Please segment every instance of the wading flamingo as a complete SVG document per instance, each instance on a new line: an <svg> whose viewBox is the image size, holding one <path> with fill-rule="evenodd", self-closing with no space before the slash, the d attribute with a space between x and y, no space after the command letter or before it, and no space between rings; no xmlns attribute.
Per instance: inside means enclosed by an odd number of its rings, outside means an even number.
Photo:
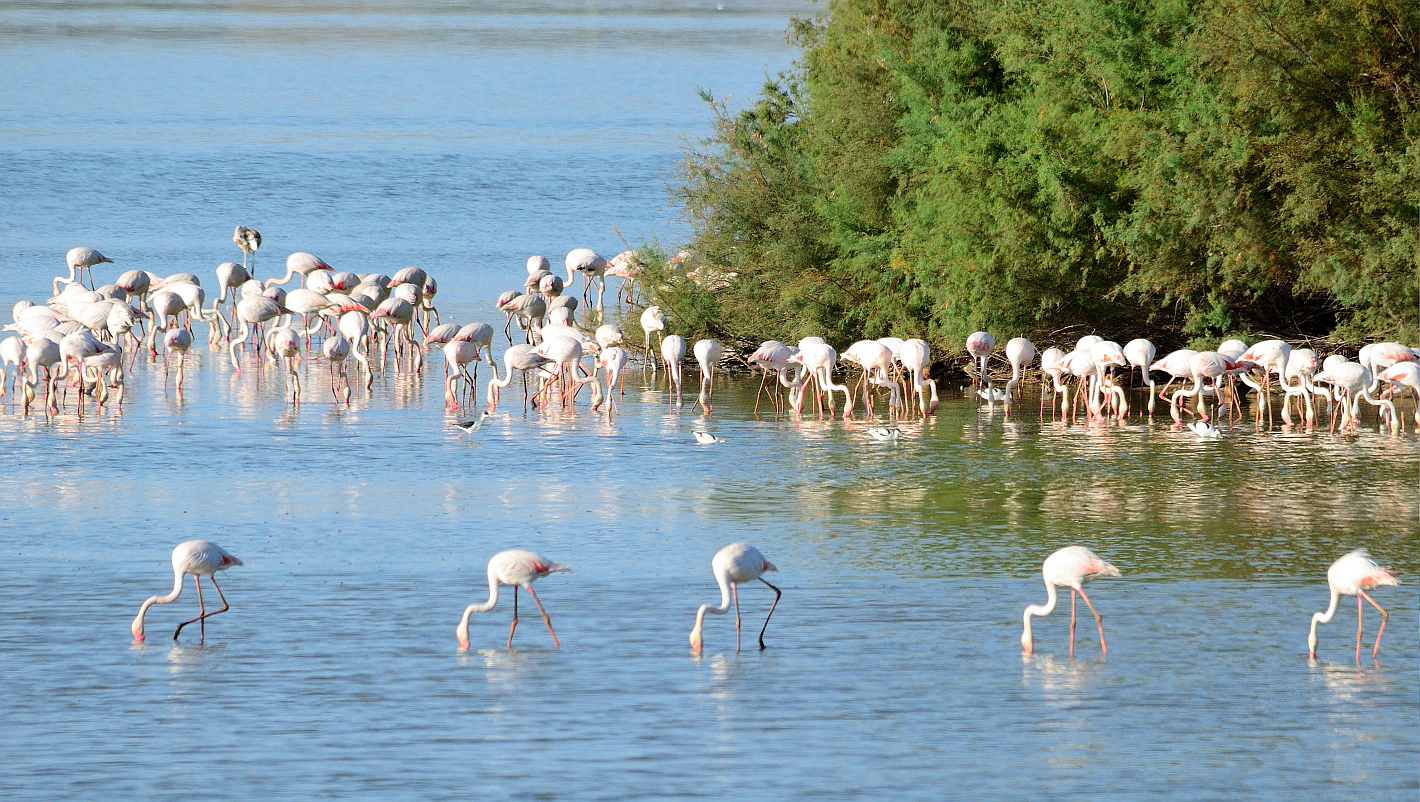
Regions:
<svg viewBox="0 0 1420 802"><path fill-rule="evenodd" d="M697 402L707 413L711 410L709 402L710 398L713 393L713 379L716 366L723 356L725 347L715 339L703 339L697 341L693 347L693 352L699 365L701 377L700 390Z"/></svg>
<svg viewBox="0 0 1420 802"><path fill-rule="evenodd" d="M661 351L667 372L668 388L668 394L674 392L674 404L677 408L683 405L682 388L682 367L681 363L686 354L687 346L686 340L681 335L670 335L663 338L661 342Z"/></svg>
<svg viewBox="0 0 1420 802"><path fill-rule="evenodd" d="M468 626L471 615L476 612L488 612L497 605L500 583L514 586L514 608L507 646L511 649L513 637L518 623L518 587L527 590L534 600L549 630L555 647L561 648L546 612L532 587L534 581L555 572L571 570L569 566L558 564L525 550L513 550L499 552L489 561L487 571L490 593L488 601L482 604L472 604L466 608L455 632L462 649L469 649Z"/></svg>
<svg viewBox="0 0 1420 802"><path fill-rule="evenodd" d="M1036 355L1036 349L1031 341L1023 337L1016 337L1007 342L1005 353L1012 367L1012 377L1008 382L1005 388L1006 396L1006 406L1009 412L1011 390L1021 383L1023 371L1033 363Z"/></svg>
<svg viewBox="0 0 1420 802"><path fill-rule="evenodd" d="M303 287L305 276L316 270L325 270L334 272L333 268L318 257L306 252L297 252L289 255L286 263L287 271L285 275L279 279L275 278L268 279L264 285L265 289L277 285L284 285L290 282L295 275L301 274Z"/></svg>
<svg viewBox="0 0 1420 802"><path fill-rule="evenodd" d="M1317 635L1317 624L1330 622L1337 611L1340 595L1357 596L1358 619L1356 660L1359 664L1363 633L1362 624L1363 600L1375 607L1382 614L1382 622L1376 638L1373 650L1373 660L1376 656L1389 614L1365 592L1380 586L1397 586L1398 582L1390 572L1373 561L1365 550L1356 550L1345 555L1334 562L1328 569L1327 576L1330 592L1330 601L1327 610L1313 614L1308 640L1309 654L1312 659L1316 659Z"/></svg>
<svg viewBox="0 0 1420 802"><path fill-rule="evenodd" d="M721 600L719 608L704 603L698 610L695 624L689 636L691 648L697 652L702 650L702 633L704 617L707 612L719 615L729 612L732 594L734 599L737 640L736 651L741 649L741 620L738 598L738 584L760 580L775 592L775 598L759 637L759 647L765 649L764 634L782 593L780 589L763 579L761 574L777 570L775 566L767 561L759 550L743 542L737 542L726 546L716 553L712 561L712 569L721 592Z"/></svg>
<svg viewBox="0 0 1420 802"><path fill-rule="evenodd" d="M980 373L976 380L974 390L983 387L993 387L987 369L988 360L995 347L995 340L988 332L978 331L968 337L966 343L966 349L969 355L980 362Z"/></svg>
<svg viewBox="0 0 1420 802"><path fill-rule="evenodd" d="M70 272L68 278L56 277L53 282L53 295L59 295L59 285L79 283L82 287L82 279L84 270L88 269L90 286L93 287L92 266L102 263L113 263L112 259L106 257L95 249L86 247L76 247L68 251L66 255L66 262Z"/></svg>
<svg viewBox="0 0 1420 802"><path fill-rule="evenodd" d="M1021 642L1025 653L1033 652L1033 641L1031 625L1031 616L1047 616L1054 610L1057 602L1057 586L1071 588L1072 598L1069 653L1073 657L1076 623L1076 607L1075 596L1077 591L1094 614L1100 634L1102 655L1107 653L1101 617L1084 592L1083 583L1097 576L1120 576L1119 570L1088 549L1076 545L1059 549L1047 558L1043 565L1042 574L1047 590L1047 602L1043 605L1031 605L1025 608L1023 619L1024 626Z"/></svg>
<svg viewBox="0 0 1420 802"><path fill-rule="evenodd" d="M180 623L175 630L173 638L177 640L183 627L194 622L200 622L201 637L205 639L205 618L225 612L229 606L215 580L215 573L243 564L241 560L230 554L214 543L204 540L191 540L179 544L172 552L172 562L174 573L174 585L172 591L165 596L154 596L146 599L131 626L135 642L144 642L144 619L151 605L172 603L178 599L182 590L184 575L191 574L197 588L200 615L196 618ZM200 576L208 576L222 601L223 607L208 614L203 601L200 580Z"/></svg>
<svg viewBox="0 0 1420 802"><path fill-rule="evenodd" d="M261 235L256 230L239 225L235 227L233 241L244 254L243 268L247 268L247 257L250 256L250 266L249 271L254 274L255 266L255 256L261 245Z"/></svg>
<svg viewBox="0 0 1420 802"><path fill-rule="evenodd" d="M651 346L651 338L652 332L660 332L663 338L666 327L666 319L664 313L659 306L650 306L645 309L640 318L640 323L645 335L644 350L646 354L645 364L650 364L655 372L655 361L652 355Z"/></svg>

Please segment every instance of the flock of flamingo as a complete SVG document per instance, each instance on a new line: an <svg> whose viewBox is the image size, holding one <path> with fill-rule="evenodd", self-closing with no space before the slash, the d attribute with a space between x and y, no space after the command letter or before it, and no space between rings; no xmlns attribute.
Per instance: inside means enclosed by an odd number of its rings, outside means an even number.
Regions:
<svg viewBox="0 0 1420 802"><path fill-rule="evenodd" d="M172 638L177 641L183 628L196 622L205 640L205 619L230 609L214 575L243 562L211 541L193 540L179 544L172 552L174 583L170 593L145 599L130 627L136 643L145 641L145 619L151 606L172 603L179 598L187 575L192 575L199 602L199 616L179 623ZM1035 649L1031 618L1051 614L1058 602L1057 587L1071 589L1069 654L1073 658L1076 629L1076 595L1084 601L1094 616L1098 629L1102 656L1108 653L1101 616L1084 591L1084 583L1096 577L1120 577L1120 571L1087 548L1069 545L1050 554L1041 570L1047 593L1046 603L1027 606L1023 613L1022 650L1029 655ZM720 591L720 605L701 604L688 638L693 652L702 652L705 614L724 615L734 606L736 631L736 652L741 648L741 618L738 589L741 584L759 581L774 591L775 596L758 637L759 649L765 649L764 635L783 592L762 576L777 569L756 547L739 541L717 551L710 566ZM511 649L518 622L518 590L527 590L548 628L554 647L561 648L547 612L533 588L533 581L570 568L523 549L511 549L494 554L487 566L489 597L484 603L467 605L454 631L462 651L471 648L469 627L472 614L491 611L498 604L501 585L513 587L513 613L506 646ZM1363 637L1363 602L1369 602L1383 617L1374 642L1372 657L1376 659L1389 615L1366 591L1398 584L1391 571L1375 563L1364 550L1350 552L1333 563L1327 573L1330 595L1329 608L1313 614L1307 643L1311 660L1317 659L1317 625L1332 621L1342 595L1357 597L1358 621L1355 658L1360 663ZM222 600L222 608L206 612L201 580L205 575Z"/></svg>
<svg viewBox="0 0 1420 802"><path fill-rule="evenodd" d="M142 270L124 271L113 283L95 286L93 268L114 261L92 248L76 247L65 255L70 275L54 278L53 295L45 304L19 301L5 330L19 333L0 340L1 392L13 402L10 369L15 367L26 412L44 388L46 412L58 412L60 388L77 387L75 404L123 402L126 350L129 370L139 350L176 358L176 387L183 387L183 358L193 344L192 322L205 322L212 347L224 340L235 378L243 373L238 351L251 341L258 359L282 363L288 397L301 402L299 363L314 348L311 338L328 333L320 343L337 403L350 401L353 386L346 362L355 359L356 381L373 386L372 354L386 364L392 350L395 371L422 371L424 351L438 346L445 357L445 400L451 408L476 404L477 362L487 362L494 373L486 394L492 410L517 370L522 373L526 403L572 406L581 387L591 385L591 409L613 408L630 357L620 327L605 321L590 332L577 324L578 297L566 292L580 274L583 303L595 289L597 322L601 322L607 276L623 278L622 295L638 272L633 251L608 260L583 247L567 253L564 280L541 255L529 259L523 288L502 293L495 307L506 315L502 377L492 355L493 325L442 323L434 302L439 284L422 269L408 266L392 275L343 273L309 252L289 255L284 276L260 281L254 277L260 233L239 225L232 240L243 252L243 263L223 262L216 269L217 293L209 308L200 278L187 272L164 277ZM1355 361L1270 339L1250 345L1230 339L1211 351L1177 350L1157 360L1153 344L1141 338L1121 345L1091 334L1068 352L1053 347L1039 353L1042 415L1047 391L1060 399L1060 415L1074 417L1082 404L1089 421L1125 420L1130 399L1116 371L1138 371L1148 389L1147 414L1163 400L1177 424L1185 413L1198 417L1189 426L1202 437L1217 437L1216 417L1241 415L1239 381L1256 393L1254 415L1271 420L1271 395L1279 391L1282 423L1313 426L1320 415L1314 398L1325 399L1332 426L1356 428L1363 400L1377 408L1381 426L1404 428L1393 398L1405 393L1420 402L1420 350L1390 341L1363 346ZM756 409L767 387L774 407L803 412L810 389L818 411L835 415L835 393L843 394L843 417L850 418L858 398L870 419L878 392L886 393L889 419L932 414L938 405L937 379L930 378L931 348L923 339L884 338L854 342L841 357L861 369L855 388L834 381L840 354L822 338L808 337L794 345L766 341L744 361L763 372ZM679 334L667 334L667 316L659 306L648 306L640 316L646 364L657 370L651 339L656 335L671 405L682 406L682 363L692 351L701 369L698 405L710 412L714 373L728 350L713 338L690 344ZM144 620L151 606L176 601L189 574L197 587L200 616L178 625L174 640L185 626L229 610L214 574L242 562L209 541L187 541L173 551L174 587L169 594L146 599L131 627L136 641L144 640ZM1088 549L1072 545L1051 554L1042 567L1048 601L1025 608L1021 644L1027 653L1033 649L1031 618L1053 612L1059 587L1071 588L1071 655L1077 593L1095 616L1103 654L1106 648L1101 617L1083 590L1085 580L1120 572ZM529 591L556 645L560 645L532 582L566 567L524 550L496 554L488 563L489 600L468 606L455 630L462 648L469 648L469 618L497 605L499 585L512 585L514 611L508 646L517 627L518 589ZM1330 606L1313 617L1308 649L1315 658L1317 624L1331 621L1342 594L1358 598L1357 661L1360 657L1362 601L1370 602L1383 615L1372 656L1377 654L1387 615L1365 591L1397 583L1391 573L1357 550L1340 558L1329 570ZM699 652L705 614L726 614L733 603L740 646L739 584L758 580L780 594L762 575L775 569L755 547L735 542L716 553L711 567L721 592L720 604L699 607L689 642ZM999 401L1008 416L1037 351L1023 336L1010 340L1004 350L1012 376L997 390L988 364L996 343L988 332L976 332L967 339L976 395L992 410ZM206 575L224 604L207 613L200 589ZM900 429L880 427L868 430L878 439L897 439ZM464 431L476 431L488 417L456 422ZM725 443L709 432L695 432L700 443ZM512 325L525 332L524 343L513 345ZM1157 371L1170 376L1161 391L1152 376ZM758 636L761 648L772 610ZM285 289L299 275L302 287ZM1169 395L1173 381L1187 384Z"/></svg>
<svg viewBox="0 0 1420 802"><path fill-rule="evenodd" d="M26 412L43 388L47 412L57 413L69 387L77 387L74 404L81 413L88 396L97 404L123 403L125 376L141 350L175 363L176 387L182 391L184 358L194 343L193 322L207 323L209 345L225 342L234 378L243 373L239 352L250 343L261 366L280 362L287 395L294 404L301 400L301 359L324 358L336 402L350 403L354 382L372 388L375 357L386 370L422 372L425 352L437 348L443 353L445 401L453 409L477 405L477 365L487 363L494 373L486 389L490 411L518 372L523 380L524 404L573 406L581 389L589 385L591 409L615 409L630 358L620 326L602 320L607 277L621 277L617 306L639 273L637 254L628 250L608 261L587 247L574 249L564 258L565 280L544 256L530 257L523 286L497 297L507 341L501 377L492 351L496 330L491 324L441 322L435 302L439 283L423 269L409 266L390 275L340 272L312 253L298 252L287 257L285 275L261 281L254 277L260 233L239 225L232 236L244 260L217 265L215 297L209 305L200 277L186 272L163 277L140 269L123 272L112 283L95 286L93 268L113 261L93 248L76 247L66 254L69 275L54 277L52 298L42 304L20 300L6 329L19 335L0 339L1 394L13 403L12 367ZM1166 403L1175 424L1192 415L1189 427L1202 437L1219 437L1214 419L1243 415L1239 382L1255 394L1254 417L1272 423L1274 394L1279 394L1282 424L1314 426L1322 415L1353 432L1361 419L1362 400L1378 409L1378 425L1404 430L1394 399L1408 394L1414 402L1412 417L1420 427L1420 350L1395 342L1368 343L1353 360L1270 339L1249 345L1233 338L1208 351L1177 350L1157 359L1153 343L1137 338L1123 345L1089 334L1068 352L1052 346L1039 353L1041 415L1048 395L1059 399L1059 413L1072 418L1083 410L1089 421L1125 420L1131 408L1123 377L1136 369L1148 390L1144 413L1153 416L1158 400ZM851 418L858 402L871 420L878 395L885 393L889 420L931 415L938 405L938 380L930 377L932 349L925 340L890 337L853 342L841 354L821 337L806 337L794 345L767 340L742 361L763 373L755 413L767 389L775 410L803 413L811 390L816 411L834 415L836 393L843 394L843 418ZM710 412L715 372L733 354L715 339L688 340L669 332L665 310L652 304L640 312L645 367L665 370L669 404L683 406L683 361L692 353L701 369L697 405ZM975 332L966 341L976 396L990 409L1001 402L1008 417L1038 356L1036 346L1023 336L1010 339L1003 352L1012 374L998 390L988 363L997 346L989 332ZM578 323L579 298L566 290L582 277L581 303L595 290L595 327ZM855 387L834 380L841 363L858 368ZM890 439L898 429L873 429L875 438ZM513 344L513 324L523 332L523 343ZM1159 372L1169 377L1161 389L1154 379ZM299 276L302 287L286 289Z"/></svg>

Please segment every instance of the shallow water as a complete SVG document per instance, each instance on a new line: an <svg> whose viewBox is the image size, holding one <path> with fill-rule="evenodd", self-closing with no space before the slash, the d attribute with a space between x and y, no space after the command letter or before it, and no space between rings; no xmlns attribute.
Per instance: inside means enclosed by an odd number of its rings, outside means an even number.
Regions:
<svg viewBox="0 0 1420 802"><path fill-rule="evenodd" d="M1202 442L1162 421L1100 427L980 412L951 389L936 418L903 425L904 440L879 444L857 423L752 416L755 383L719 380L713 417L669 408L654 378L633 371L618 414L524 412L515 386L484 430L460 439L443 407L438 357L420 380L384 374L346 410L332 405L321 362L307 368L305 403L285 404L275 371L233 379L225 354L198 345L180 402L158 363L140 359L122 413L0 414L0 679L0 787L9 797L269 796L664 798L745 796L943 799L954 788L981 798L1414 798L1420 787L1420 615L1416 438L1226 428L1222 442ZM791 56L781 40L785 10L540 6L459 13L434 4L377 11L349 5L303 15L247 5L170 6L114 3L64 14L42 4L0 5L0 67L29 69L30 89L0 83L1 305L42 296L65 248L86 241L129 266L201 272L238 253L227 241L236 221L262 228L264 276L297 247L359 271L419 263L439 277L445 317L493 322L489 299L520 280L525 256L584 244L614 253L613 221L628 235L675 229L662 186L677 151L673 130L703 131L694 84L746 94ZM1036 624L1037 653L1020 655L1020 610L1043 599L1040 560L1068 542L1092 546L1125 574L1088 589L1104 616L1110 654L1103 660L1086 610L1071 660L1065 606ZM219 577L232 609L173 645L165 633L195 612L193 593L150 613L147 645L131 646L128 625L144 597L170 589L170 547L193 536L213 538L247 562ZM1368 655L1379 617L1367 608L1366 654L1357 666L1351 604L1321 630L1321 659L1306 659L1308 617L1326 604L1325 567L1342 552L1363 546L1397 570L1403 585L1373 595L1392 612L1378 663ZM453 630L464 605L486 598L486 558L521 545L575 567L537 585L564 646L556 651L537 617L525 618L507 650L508 601L472 622L473 649L459 653ZM709 617L704 657L685 642L697 604L717 599L708 561L722 544L755 542L781 570L770 578L785 591L760 652L753 643L773 594L761 586L744 591L745 650L736 654L732 619ZM198 79L154 71L202 53L246 82L265 76L284 88L262 115L228 115ZM476 136L441 95L444 61L487 67L482 87L509 91ZM565 138L527 120L568 120L619 69L632 78L626 115L600 118ZM320 82L376 85L393 69L410 101L373 120L349 94L295 97ZM101 91L108 70L151 84ZM725 445L696 446L694 428L717 431ZM114 128L80 125L85 102ZM308 72L277 76L282 53ZM127 101L170 87L149 109Z"/></svg>

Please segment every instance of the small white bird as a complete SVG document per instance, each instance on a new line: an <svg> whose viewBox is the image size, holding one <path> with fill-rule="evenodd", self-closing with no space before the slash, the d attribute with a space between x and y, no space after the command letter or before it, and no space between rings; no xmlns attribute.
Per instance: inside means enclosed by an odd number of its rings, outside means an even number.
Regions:
<svg viewBox="0 0 1420 802"><path fill-rule="evenodd" d="M489 418L493 416L487 411L484 411L478 419L463 420L451 422L452 425L462 430L461 437L463 433L469 433L478 431Z"/></svg>
<svg viewBox="0 0 1420 802"><path fill-rule="evenodd" d="M867 429L868 434L877 440L883 441L896 440L901 436L901 430L897 428L873 427Z"/></svg>
<svg viewBox="0 0 1420 802"><path fill-rule="evenodd" d="M698 444L707 444L726 443L725 439L717 437L709 432L699 431L694 431L693 434Z"/></svg>
<svg viewBox="0 0 1420 802"><path fill-rule="evenodd" d="M1206 439L1219 439L1221 434L1217 427L1210 423L1203 421L1197 421L1187 424L1187 428L1196 434L1199 438Z"/></svg>
<svg viewBox="0 0 1420 802"><path fill-rule="evenodd" d="M994 388L979 389L977 393L980 398L987 401L992 404L1005 401L1009 396L1005 391Z"/></svg>

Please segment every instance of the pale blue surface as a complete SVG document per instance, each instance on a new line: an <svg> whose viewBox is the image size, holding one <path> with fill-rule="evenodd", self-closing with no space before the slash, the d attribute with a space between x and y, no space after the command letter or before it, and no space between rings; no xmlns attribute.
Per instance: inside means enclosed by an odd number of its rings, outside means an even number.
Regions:
<svg viewBox="0 0 1420 802"><path fill-rule="evenodd" d="M1420 786L1416 436L1260 434L1240 425L1212 444L1160 424L1099 428L978 414L951 388L936 420L887 445L839 422L753 420L753 384L722 383L713 419L669 411L633 372L620 416L523 414L515 388L483 431L463 439L445 422L437 356L422 383L378 375L372 397L337 412L315 363L301 410L198 345L181 405L156 364L140 359L122 415L0 415L0 792L8 798L511 798L1135 798L1414 799ZM494 322L490 298L521 281L527 254L620 250L613 223L631 239L678 230L664 191L682 134L702 136L708 119L694 86L746 97L793 56L781 37L789 10L713 4L329 5L297 14L248 4L0 3L0 318L19 297L42 300L67 248L88 243L116 259L100 276L135 267L206 275L239 253L228 240L237 222L263 231L262 276L299 248L360 272L419 264L439 277L445 317ZM709 618L704 658L686 648L696 604L717 599L708 563L716 549L737 538L755 542L781 570L770 578L786 591L762 651L733 652L733 621ZM1090 544L1125 573L1092 586L1112 647L1102 662L1088 617L1070 661L1064 608L1036 625L1037 654L1019 655L1021 608L1043 599L1039 562L1063 543ZM1354 665L1354 604L1321 630L1322 660L1305 658L1308 617L1326 604L1325 566L1358 545L1397 568L1403 584L1374 594L1392 613L1379 664ZM508 603L472 622L473 651L459 655L453 629L465 604L484 599L486 558L518 544L575 567L538 584L564 645L554 652L537 618L520 625L517 650L505 651ZM247 562L220 577L233 610L212 620L206 647L168 634L197 607L191 593L150 613L147 646L130 647L128 625L142 599L170 588L169 550L187 537L211 537ZM746 644L752 643L771 595L763 588L745 590ZM729 442L701 448L689 433L704 426Z"/></svg>

